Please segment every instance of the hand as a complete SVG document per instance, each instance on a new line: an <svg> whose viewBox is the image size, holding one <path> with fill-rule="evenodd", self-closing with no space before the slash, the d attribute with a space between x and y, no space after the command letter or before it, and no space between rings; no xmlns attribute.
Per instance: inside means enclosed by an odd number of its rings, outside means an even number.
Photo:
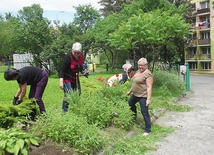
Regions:
<svg viewBox="0 0 214 155"><path fill-rule="evenodd" d="M64 88L63 78L60 78L60 82L59 87L62 91Z"/></svg>
<svg viewBox="0 0 214 155"><path fill-rule="evenodd" d="M64 88L64 84L60 84L59 87L62 91Z"/></svg>
<svg viewBox="0 0 214 155"><path fill-rule="evenodd" d="M14 95L13 103L12 101L13 105L15 105L17 101L19 98L20 97L15 97Z"/></svg>
<svg viewBox="0 0 214 155"><path fill-rule="evenodd" d="M128 95L132 94L131 93L131 91L129 91L125 94Z"/></svg>
<svg viewBox="0 0 214 155"><path fill-rule="evenodd" d="M15 104L15 105L19 105L22 101L23 100L18 99Z"/></svg>
<svg viewBox="0 0 214 155"><path fill-rule="evenodd" d="M83 76L85 76L87 79L89 75L89 71L87 71L86 69L81 72Z"/></svg>
<svg viewBox="0 0 214 155"><path fill-rule="evenodd" d="M146 100L146 106L149 106L150 104L150 100Z"/></svg>
<svg viewBox="0 0 214 155"><path fill-rule="evenodd" d="M89 74L87 71L84 75L87 79L89 75Z"/></svg>

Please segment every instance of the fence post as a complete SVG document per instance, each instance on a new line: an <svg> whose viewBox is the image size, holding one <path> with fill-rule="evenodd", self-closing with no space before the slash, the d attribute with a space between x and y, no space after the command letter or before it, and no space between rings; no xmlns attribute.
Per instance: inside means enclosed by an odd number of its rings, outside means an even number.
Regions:
<svg viewBox="0 0 214 155"><path fill-rule="evenodd" d="M189 91L190 91L190 72L189 68L188 63L185 63L186 69L185 79L186 85L186 90Z"/></svg>
<svg viewBox="0 0 214 155"><path fill-rule="evenodd" d="M95 70L95 63L93 63L92 65L93 73Z"/></svg>
<svg viewBox="0 0 214 155"><path fill-rule="evenodd" d="M106 64L106 71L108 71L108 64Z"/></svg>

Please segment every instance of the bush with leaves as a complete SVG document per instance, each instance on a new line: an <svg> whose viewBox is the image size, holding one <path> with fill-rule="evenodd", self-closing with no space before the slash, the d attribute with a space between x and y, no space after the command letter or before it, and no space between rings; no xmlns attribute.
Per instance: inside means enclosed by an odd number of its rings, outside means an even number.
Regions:
<svg viewBox="0 0 214 155"><path fill-rule="evenodd" d="M89 125L85 117L79 117L75 115L75 114L71 112L63 113L58 111L54 105L51 109L48 109L49 113L47 115L39 117L38 118L32 129L37 135L43 136L44 139L50 139L54 141L59 143L63 143L69 146L70 147L74 147L76 152L83 154L88 154L93 153L97 151L102 148L104 141L101 136L99 132L99 129L94 125Z"/></svg>
<svg viewBox="0 0 214 155"><path fill-rule="evenodd" d="M77 115L81 117L86 117L89 124L91 124L95 125L100 128L105 128L111 126L116 126L126 130L128 130L131 126L132 113L127 102L127 97L125 93L123 92L126 92L126 85L122 85L118 83L119 84L115 87L108 87L102 86L104 87L96 92L98 93L89 93L79 96L74 92L73 91L71 95L68 95L66 99L69 104L69 111L71 111Z"/></svg>
<svg viewBox="0 0 214 155"><path fill-rule="evenodd" d="M7 130L0 128L0 154L6 154L23 155L28 155L29 146L34 145L38 146L39 144L39 138L31 135L31 134L25 132L19 129L15 128L11 128Z"/></svg>
<svg viewBox="0 0 214 155"><path fill-rule="evenodd" d="M33 109L35 105L32 104L30 100L26 100L22 103L16 106L12 105L12 103L8 104L1 104L0 102L0 127L5 128L11 127L16 123L19 121L26 121L27 119L27 118L32 111L32 107Z"/></svg>
<svg viewBox="0 0 214 155"><path fill-rule="evenodd" d="M153 93L154 91L153 95L158 96L167 96L171 97L174 96L178 96L185 92L185 83L183 82L178 74L178 73L169 72L165 71L155 70L153 74L154 80L154 84L153 89L154 87Z"/></svg>

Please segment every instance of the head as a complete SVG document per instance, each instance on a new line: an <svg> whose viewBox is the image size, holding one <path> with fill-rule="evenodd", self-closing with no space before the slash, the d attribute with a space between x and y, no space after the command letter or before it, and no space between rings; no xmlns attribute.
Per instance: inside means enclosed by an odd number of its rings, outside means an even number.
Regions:
<svg viewBox="0 0 214 155"><path fill-rule="evenodd" d="M76 59L77 58L78 58L82 50L82 46L79 42L75 42L72 46L72 53Z"/></svg>
<svg viewBox="0 0 214 155"><path fill-rule="evenodd" d="M134 67L130 64L125 64L121 67L125 70L123 71L130 72L132 71Z"/></svg>
<svg viewBox="0 0 214 155"><path fill-rule="evenodd" d="M138 61L138 69L140 72L144 72L147 68L148 67L148 63L146 58L140 58Z"/></svg>
<svg viewBox="0 0 214 155"><path fill-rule="evenodd" d="M14 68L9 68L11 69L7 69L4 73L4 76L5 80L9 81L10 80L16 80L19 76L20 74L18 70Z"/></svg>

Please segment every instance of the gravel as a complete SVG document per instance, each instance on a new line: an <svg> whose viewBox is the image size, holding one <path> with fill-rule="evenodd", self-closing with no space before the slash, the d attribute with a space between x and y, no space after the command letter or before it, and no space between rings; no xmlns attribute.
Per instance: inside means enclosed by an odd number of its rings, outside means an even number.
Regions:
<svg viewBox="0 0 214 155"><path fill-rule="evenodd" d="M163 126L170 126L176 128L175 132L168 135L164 140L157 143L157 150L147 153L149 155L214 155L214 75L191 74L190 79L190 90L185 97L180 100L179 103L188 105L194 108L188 112L166 112L165 115L157 119L154 123Z"/></svg>

